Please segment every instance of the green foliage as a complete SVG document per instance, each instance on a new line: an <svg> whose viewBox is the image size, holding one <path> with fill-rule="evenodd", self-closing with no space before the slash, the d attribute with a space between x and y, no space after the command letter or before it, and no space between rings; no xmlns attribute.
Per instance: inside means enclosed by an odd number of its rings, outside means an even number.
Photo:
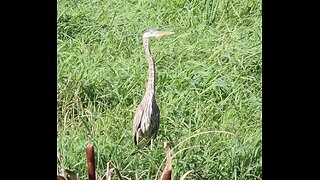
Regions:
<svg viewBox="0 0 320 180"><path fill-rule="evenodd" d="M173 145L173 154L177 153L173 160L173 177L177 178L189 170L199 171L207 179L262 179L262 12L261 1L219 0L192 0L154 1L140 0L136 1L94 0L58 0L57 24L58 38L58 71L57 114L58 132L57 136L58 170L67 168L78 173L79 180L87 178L85 147L88 142L93 142L95 149L97 168L97 174L100 178L105 173L107 161L119 169L126 179L135 179L135 174L143 175L140 179L156 179L156 173L160 176L164 165L165 151L162 143L167 140ZM134 145L131 131L134 112L144 93L147 79L147 65L141 39L143 30L150 27L176 32L173 35L152 41L151 48L157 67L157 100L161 115L160 130L153 150L146 148L138 151ZM194 134L214 130L233 132L235 136L216 133L209 133L196 136L175 147L180 142Z"/></svg>

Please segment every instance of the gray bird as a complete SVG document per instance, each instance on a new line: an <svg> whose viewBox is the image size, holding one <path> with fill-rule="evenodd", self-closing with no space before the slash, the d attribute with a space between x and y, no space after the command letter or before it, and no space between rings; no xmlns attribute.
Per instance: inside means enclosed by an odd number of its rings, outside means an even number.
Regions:
<svg viewBox="0 0 320 180"><path fill-rule="evenodd" d="M155 64L151 54L149 43L151 38L159 38L159 37L173 34L173 32L161 31L154 29L148 29L144 31L142 39L143 39L143 46L145 50L146 55L148 64L148 82L147 82L145 94L141 102L138 106L134 118L133 125L133 129L134 141L135 145L138 145L140 138L143 137L149 140L149 145L151 142L151 147L152 149L153 142L157 135L159 127L160 119L160 113L159 108L156 102L155 89L155 81L156 77L155 70Z"/></svg>

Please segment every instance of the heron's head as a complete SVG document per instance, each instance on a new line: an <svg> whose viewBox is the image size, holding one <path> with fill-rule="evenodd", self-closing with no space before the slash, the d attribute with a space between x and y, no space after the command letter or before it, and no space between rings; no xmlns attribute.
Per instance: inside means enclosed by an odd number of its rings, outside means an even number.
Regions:
<svg viewBox="0 0 320 180"><path fill-rule="evenodd" d="M158 38L160 37L169 35L174 34L174 32L162 31L161 31L154 29L146 29L143 34L143 38Z"/></svg>

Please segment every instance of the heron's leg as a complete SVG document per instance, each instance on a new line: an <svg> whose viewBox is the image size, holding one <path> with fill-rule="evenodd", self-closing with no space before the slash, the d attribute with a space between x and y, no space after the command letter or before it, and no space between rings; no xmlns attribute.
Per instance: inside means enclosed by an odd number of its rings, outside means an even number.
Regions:
<svg viewBox="0 0 320 180"><path fill-rule="evenodd" d="M141 179L139 177L139 170L138 172L139 168L140 165L139 164L142 157L142 155L143 154L139 153L139 146L138 149L138 153L135 157L135 167L136 165L135 172L136 180L137 180ZM140 176L141 178L141 175Z"/></svg>
<svg viewBox="0 0 320 180"><path fill-rule="evenodd" d="M151 138L151 151L152 149L154 140L155 139Z"/></svg>

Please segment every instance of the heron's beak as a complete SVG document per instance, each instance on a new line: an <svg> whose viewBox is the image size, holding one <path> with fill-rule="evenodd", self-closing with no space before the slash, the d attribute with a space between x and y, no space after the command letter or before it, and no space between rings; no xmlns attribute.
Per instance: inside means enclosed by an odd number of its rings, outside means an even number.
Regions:
<svg viewBox="0 0 320 180"><path fill-rule="evenodd" d="M157 36L158 37L166 36L174 34L174 32L162 31L160 31Z"/></svg>

